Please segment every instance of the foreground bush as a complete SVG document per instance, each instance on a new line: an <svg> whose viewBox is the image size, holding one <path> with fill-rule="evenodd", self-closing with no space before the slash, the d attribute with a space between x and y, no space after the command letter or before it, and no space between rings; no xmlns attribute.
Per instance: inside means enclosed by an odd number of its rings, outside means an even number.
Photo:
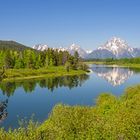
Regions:
<svg viewBox="0 0 140 140"><path fill-rule="evenodd" d="M97 101L97 105L92 107L76 106L57 105L53 110L48 120L40 125L30 122L27 128L23 127L17 129L12 131L10 130L7 132L2 129L0 131L0 139L13 140L20 140L24 139L31 140L37 140L46 139L53 140L58 139L63 139L74 140L72 139L83 140L87 139L90 140L103 140L101 139L108 140L138 140L140 137L140 85L133 87L129 87L122 96L118 98L110 94L102 94L98 97Z"/></svg>

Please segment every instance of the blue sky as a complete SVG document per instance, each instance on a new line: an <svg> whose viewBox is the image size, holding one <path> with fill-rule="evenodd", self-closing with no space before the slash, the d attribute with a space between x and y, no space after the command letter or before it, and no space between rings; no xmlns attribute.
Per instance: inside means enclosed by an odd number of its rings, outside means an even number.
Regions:
<svg viewBox="0 0 140 140"><path fill-rule="evenodd" d="M32 46L39 43L47 44L52 47L52 46L57 47L62 46L66 47L73 43L75 43L86 49L94 49L101 45L113 36L120 37L125 40L133 47L140 47L140 0L0 0L0 40L14 40L27 45Z"/></svg>

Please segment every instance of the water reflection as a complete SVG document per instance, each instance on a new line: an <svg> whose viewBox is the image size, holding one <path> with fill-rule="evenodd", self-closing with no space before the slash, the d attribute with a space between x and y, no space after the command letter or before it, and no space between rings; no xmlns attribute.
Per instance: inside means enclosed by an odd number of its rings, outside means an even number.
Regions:
<svg viewBox="0 0 140 140"><path fill-rule="evenodd" d="M102 66L96 66L96 65L92 67L93 72L94 72L100 77L101 77L110 83L111 85L116 86L117 86L122 84L134 74L135 69L132 70L127 68L115 67L108 67L104 66L100 65Z"/></svg>
<svg viewBox="0 0 140 140"><path fill-rule="evenodd" d="M99 95L101 93L105 92L112 93L117 96L121 95L124 91L124 89L131 85L139 83L140 75L140 70L136 69L120 68L112 67L92 65L91 67L95 74L89 73L89 75L71 76L57 77L47 78L35 80L36 79L17 82L0 82L0 121L3 121L0 125L6 129L10 128L8 127L17 128L18 126L18 118L27 118L27 120L31 118L32 114L35 114L35 120L41 122L47 119L47 118L55 105L60 103L64 104L73 105L83 105L94 106L96 99ZM106 83L104 79L108 80L111 84L117 87L110 86L108 83ZM128 81L127 79L131 76L132 76ZM123 84L120 86L116 86L116 85ZM97 73L100 77L96 76ZM121 83L125 82L125 84ZM51 94L49 93L54 92ZM127 82L124 81L127 80ZM90 80L89 78L90 75ZM4 100L7 99L9 100Z"/></svg>
<svg viewBox="0 0 140 140"><path fill-rule="evenodd" d="M8 99L5 100L0 102L0 122L1 122L7 118L8 112L7 111Z"/></svg>
<svg viewBox="0 0 140 140"><path fill-rule="evenodd" d="M38 85L42 88L46 88L50 90L51 91L52 91L56 88L64 86L65 87L69 87L67 88L71 89L78 86L82 86L82 85L89 77L89 75L83 74L85 75L73 76L69 76L57 77L53 77L44 79L34 80L26 80L19 82L14 82L16 81L10 82L1 82L0 84L0 88L3 94L9 97L9 96L13 95L16 89L20 87L22 87L26 93L30 93L34 91L37 85Z"/></svg>

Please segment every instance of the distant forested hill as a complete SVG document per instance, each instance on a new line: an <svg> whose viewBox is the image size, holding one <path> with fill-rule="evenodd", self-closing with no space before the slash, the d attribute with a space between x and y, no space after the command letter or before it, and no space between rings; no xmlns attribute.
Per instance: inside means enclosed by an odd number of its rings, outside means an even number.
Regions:
<svg viewBox="0 0 140 140"><path fill-rule="evenodd" d="M0 50L10 49L11 50L17 50L22 51L26 49L31 49L31 48L24 45L16 42L14 41L4 41L0 40Z"/></svg>

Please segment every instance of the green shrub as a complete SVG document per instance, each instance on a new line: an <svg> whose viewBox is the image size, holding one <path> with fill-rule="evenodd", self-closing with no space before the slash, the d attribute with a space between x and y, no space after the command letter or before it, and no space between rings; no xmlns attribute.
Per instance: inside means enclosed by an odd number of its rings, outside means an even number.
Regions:
<svg viewBox="0 0 140 140"><path fill-rule="evenodd" d="M69 106L60 104L60 105L55 106L49 118L43 124L39 125L30 121L27 127L22 126L19 128L14 130L10 130L7 132L1 128L0 131L0 139L5 140L3 139L10 140L42 140L40 139L49 140L59 140L63 139L72 140L86 140L84 139L91 140L138 140L140 137L140 85L136 86L127 88L125 92L122 96L118 98L111 94L102 94L98 97L96 106L89 107L83 106Z"/></svg>

